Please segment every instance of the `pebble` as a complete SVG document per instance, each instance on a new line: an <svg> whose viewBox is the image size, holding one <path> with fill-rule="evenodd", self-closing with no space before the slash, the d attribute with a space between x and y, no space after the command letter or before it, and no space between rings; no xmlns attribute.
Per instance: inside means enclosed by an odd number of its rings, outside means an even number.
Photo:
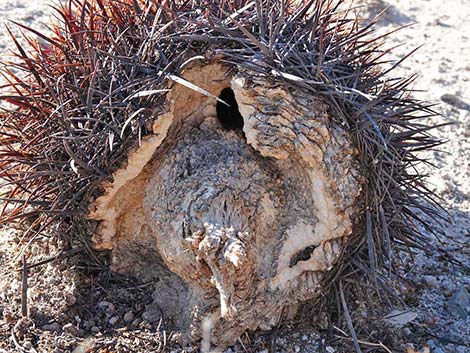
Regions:
<svg viewBox="0 0 470 353"><path fill-rule="evenodd" d="M33 344L29 341L25 341L23 344L23 348L29 350L32 348L33 348Z"/></svg>
<svg viewBox="0 0 470 353"><path fill-rule="evenodd" d="M109 322L110 325L114 326L119 320L120 319L116 316L114 316L110 318L108 322Z"/></svg>
<svg viewBox="0 0 470 353"><path fill-rule="evenodd" d="M113 303L106 301L102 301L98 303L98 308L106 311L106 313L111 314L113 314L115 311L115 306Z"/></svg>
<svg viewBox="0 0 470 353"><path fill-rule="evenodd" d="M161 312L159 308L152 305L147 305L146 307L146 311L142 314L142 318L149 323L154 323L160 320L161 318Z"/></svg>
<svg viewBox="0 0 470 353"><path fill-rule="evenodd" d="M304 335L301 337L302 341L307 341L308 340L308 336L306 335Z"/></svg>
<svg viewBox="0 0 470 353"><path fill-rule="evenodd" d="M328 347L325 347L325 350L329 353L334 353L335 351L336 350L332 347L330 346L326 346Z"/></svg>
<svg viewBox="0 0 470 353"><path fill-rule="evenodd" d="M97 307L101 309L105 309L107 308L109 304L111 304L110 302L106 301L100 301L99 303L98 301Z"/></svg>
<svg viewBox="0 0 470 353"><path fill-rule="evenodd" d="M123 319L126 323L132 322L134 318L134 316L132 312L133 311L129 311L124 314Z"/></svg>
<svg viewBox="0 0 470 353"><path fill-rule="evenodd" d="M447 306L447 310L452 314L460 316L462 318L466 318L467 316L466 308L470 306L470 295L464 286L462 287L454 293L448 301Z"/></svg>
<svg viewBox="0 0 470 353"><path fill-rule="evenodd" d="M93 328L92 326L90 330L92 333L96 333L100 332L100 330L97 326L93 326Z"/></svg>
<svg viewBox="0 0 470 353"><path fill-rule="evenodd" d="M300 347L298 346L294 346L294 350L296 353L300 352Z"/></svg>
<svg viewBox="0 0 470 353"><path fill-rule="evenodd" d="M425 275L423 278L425 283L430 287L435 287L437 284L437 278L435 276L429 275Z"/></svg>
<svg viewBox="0 0 470 353"><path fill-rule="evenodd" d="M404 328L404 329L403 331L406 336L408 336L412 334L412 331L408 328Z"/></svg>
<svg viewBox="0 0 470 353"><path fill-rule="evenodd" d="M65 297L65 301L68 306L72 306L77 302L77 298L73 295L71 294L67 294Z"/></svg>
<svg viewBox="0 0 470 353"><path fill-rule="evenodd" d="M441 100L446 103L459 109L468 110L470 110L470 105L454 94L445 94L441 96Z"/></svg>
<svg viewBox="0 0 470 353"><path fill-rule="evenodd" d="M78 329L71 323L67 323L69 324L64 325L62 329L65 332L74 335L78 332Z"/></svg>
<svg viewBox="0 0 470 353"><path fill-rule="evenodd" d="M141 320L140 318L137 318L133 320L131 324L131 325L136 327L140 324Z"/></svg>
<svg viewBox="0 0 470 353"><path fill-rule="evenodd" d="M91 352L93 351L93 347L95 343L96 339L93 337L89 337L80 342L79 342L75 349L74 348L73 353L86 353Z"/></svg>
<svg viewBox="0 0 470 353"><path fill-rule="evenodd" d="M393 326L398 327L403 327L417 318L418 314L415 312L407 310L392 310L391 312L387 314L384 318L384 320Z"/></svg>
<svg viewBox="0 0 470 353"><path fill-rule="evenodd" d="M61 331L61 326L56 322L55 322L51 324L47 324L42 327L42 328L44 331L59 332Z"/></svg>

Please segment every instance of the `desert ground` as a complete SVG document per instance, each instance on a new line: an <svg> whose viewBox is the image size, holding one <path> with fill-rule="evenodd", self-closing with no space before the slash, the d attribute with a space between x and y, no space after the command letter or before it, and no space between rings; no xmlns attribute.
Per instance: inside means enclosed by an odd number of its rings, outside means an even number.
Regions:
<svg viewBox="0 0 470 353"><path fill-rule="evenodd" d="M360 336L363 352L384 352L461 353L470 352L470 4L467 0L439 1L435 0L366 0L360 2L362 16L370 19L384 10L376 26L381 33L411 24L387 38L387 46L396 46L391 59L398 60L416 48L422 46L399 66L394 75L418 74L415 86L417 97L435 103L440 116L431 118L433 123L451 123L435 131L436 135L448 142L427 156L436 167L428 170L431 186L442 199L442 204L449 214L452 223L443 227L436 223L436 229L442 229L444 236L439 239L432 238L432 247L428 251L419 252L403 263L400 271L405 283L403 305L397 308L398 319L376 318L371 325L377 329L368 336ZM45 239L31 244L27 253L31 263L37 263L58 253L57 260L29 269L29 308L31 319L20 319L21 276L18 270L20 231L2 228L0 238L0 352L196 352L199 346L179 346L174 343L175 336L147 307L151 283L136 284L127 279L104 270L106 259L97 258L95 267L83 263L72 255L61 253L61 244ZM226 349L225 353L242 352L354 352L349 334L338 329L324 330L294 323L270 333L255 333L240 340L238 344ZM4 59L14 47L4 26L8 25L16 35L21 33L9 19L47 32L46 26L53 18L50 1L0 0L0 53ZM450 264L433 248L447 249L462 265Z"/></svg>

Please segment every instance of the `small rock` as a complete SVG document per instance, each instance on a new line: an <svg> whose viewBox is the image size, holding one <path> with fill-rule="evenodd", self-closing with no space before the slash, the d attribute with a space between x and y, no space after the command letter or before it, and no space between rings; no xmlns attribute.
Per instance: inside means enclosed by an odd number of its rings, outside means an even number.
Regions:
<svg viewBox="0 0 470 353"><path fill-rule="evenodd" d="M451 331L446 331L443 335L439 337L439 343L443 345L445 345L449 343L450 342L457 342L462 341L462 337L459 333L449 332Z"/></svg>
<svg viewBox="0 0 470 353"><path fill-rule="evenodd" d="M303 335L301 338L302 341L307 341L308 340L308 336L307 335Z"/></svg>
<svg viewBox="0 0 470 353"><path fill-rule="evenodd" d="M33 348L33 344L29 341L25 341L23 344L23 348L27 350L31 350L29 349Z"/></svg>
<svg viewBox="0 0 470 353"><path fill-rule="evenodd" d="M423 278L425 283L430 287L435 287L437 284L437 278L435 276L429 275L425 275Z"/></svg>
<svg viewBox="0 0 470 353"><path fill-rule="evenodd" d="M467 316L466 308L470 306L470 296L468 292L465 287L462 287L452 295L447 304L447 310L452 314L460 316L462 318L466 318Z"/></svg>
<svg viewBox="0 0 470 353"><path fill-rule="evenodd" d="M90 330L91 332L96 334L96 333L100 332L100 329L96 326L92 326Z"/></svg>
<svg viewBox="0 0 470 353"><path fill-rule="evenodd" d="M132 312L133 311L129 311L124 314L123 319L126 323L132 322L134 318L134 316Z"/></svg>
<svg viewBox="0 0 470 353"><path fill-rule="evenodd" d="M107 308L109 304L111 304L110 302L106 301L100 301L99 303L98 301L97 307L100 309L105 309Z"/></svg>
<svg viewBox="0 0 470 353"><path fill-rule="evenodd" d="M161 312L159 308L157 306L153 305L147 305L146 307L146 311L142 314L142 318L149 323L154 323L160 320L162 316L161 317Z"/></svg>
<svg viewBox="0 0 470 353"><path fill-rule="evenodd" d="M137 318L133 320L131 324L131 325L136 327L141 323L141 319L139 318Z"/></svg>
<svg viewBox="0 0 470 353"><path fill-rule="evenodd" d="M294 346L294 352L296 353L300 352L300 347L298 346Z"/></svg>
<svg viewBox="0 0 470 353"><path fill-rule="evenodd" d="M47 324L42 327L42 328L44 331L59 332L61 331L61 326L56 322L55 322L51 324Z"/></svg>
<svg viewBox="0 0 470 353"><path fill-rule="evenodd" d="M468 110L470 110L470 104L469 104L464 101L459 97L453 94L445 94L441 96L441 100L446 103L459 109Z"/></svg>
<svg viewBox="0 0 470 353"><path fill-rule="evenodd" d="M98 308L102 310L104 310L109 314L113 314L115 311L115 306L113 303L106 301L102 301L98 303Z"/></svg>
<svg viewBox="0 0 470 353"><path fill-rule="evenodd" d="M269 350L267 349L265 349L259 352L260 353L269 353Z"/></svg>
<svg viewBox="0 0 470 353"><path fill-rule="evenodd" d="M78 332L78 329L71 323L67 323L69 324L64 325L62 329L65 332L74 335Z"/></svg>
<svg viewBox="0 0 470 353"><path fill-rule="evenodd" d="M439 319L438 317L434 316L429 316L424 318L424 322L429 326L433 327L438 323Z"/></svg>
<svg viewBox="0 0 470 353"><path fill-rule="evenodd" d="M114 316L110 318L109 321L108 321L111 326L114 326L119 320L120 319L116 316Z"/></svg>
<svg viewBox="0 0 470 353"><path fill-rule="evenodd" d="M426 342L427 343L429 347L433 349L435 346L435 344L433 340L431 339Z"/></svg>
<svg viewBox="0 0 470 353"><path fill-rule="evenodd" d="M68 306L72 306L73 305L77 302L77 298L73 295L71 294L67 294L65 297L65 301Z"/></svg>
<svg viewBox="0 0 470 353"><path fill-rule="evenodd" d="M383 319L393 326L398 327L402 327L409 323L410 322L416 319L418 315L414 312L405 310L394 310L388 314Z"/></svg>
<svg viewBox="0 0 470 353"><path fill-rule="evenodd" d="M328 347L325 347L325 350L329 353L334 353L335 351L336 350L332 347L330 346L326 346Z"/></svg>
<svg viewBox="0 0 470 353"><path fill-rule="evenodd" d="M403 331L406 336L408 336L412 334L412 331L408 328L404 328L404 329Z"/></svg>
<svg viewBox="0 0 470 353"><path fill-rule="evenodd" d="M74 349L72 353L85 353L92 352L96 339L93 337L88 337L78 344L76 348Z"/></svg>

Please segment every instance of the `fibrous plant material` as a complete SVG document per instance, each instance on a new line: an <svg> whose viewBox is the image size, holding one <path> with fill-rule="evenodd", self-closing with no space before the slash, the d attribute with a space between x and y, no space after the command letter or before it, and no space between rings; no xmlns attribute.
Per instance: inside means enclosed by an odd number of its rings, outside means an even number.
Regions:
<svg viewBox="0 0 470 353"><path fill-rule="evenodd" d="M369 24L362 24L341 1L286 1L274 0L244 1L72 1L56 9L61 19L50 38L28 28L40 41L29 40L29 51L17 44L19 61L3 68L11 93L0 97L12 105L1 113L0 175L11 188L3 199L2 223L25 219L33 221L25 239L53 225L67 228L71 235L75 229L99 222L92 236L95 249L112 251L112 268L117 271L157 280L155 302L191 340L203 336L202 323L207 320L214 344L232 344L245 330L266 329L293 315L300 302L318 297L348 273L366 273L372 282L380 283L381 268L392 260L393 249L425 246L425 240L416 224L427 225L421 214L440 216L438 205L426 186L418 165L426 162L417 154L438 145L423 120L434 114L429 105L413 99L408 88L414 78L390 78L384 58L388 52ZM13 73L12 66L24 74Z"/></svg>

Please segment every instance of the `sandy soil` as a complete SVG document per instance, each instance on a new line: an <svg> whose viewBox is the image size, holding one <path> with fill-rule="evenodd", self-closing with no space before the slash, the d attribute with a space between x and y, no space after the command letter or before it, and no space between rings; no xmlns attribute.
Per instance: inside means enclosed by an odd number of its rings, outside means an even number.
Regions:
<svg viewBox="0 0 470 353"><path fill-rule="evenodd" d="M401 45L393 52L396 58L402 57L418 46L424 45L399 67L395 75L419 74L416 86L418 97L438 103L436 109L443 115L432 119L435 123L450 122L454 123L441 128L436 134L449 141L430 157L437 168L430 170L430 180L452 219L452 224L443 229L446 236L442 241L433 239L433 247L446 249L465 264L461 268L447 263L434 249L414 255L415 262L404 263L401 269L409 294L404 300L412 313L400 323L402 327L394 331L384 319L375 323L377 330L387 332L395 343L393 351L404 352L406 348L425 349L437 353L470 352L470 190L470 10L470 3L466 0L398 0L394 1L368 0L362 14L370 18L389 7L378 23L380 31L388 31L410 23L416 23L393 35L388 41L390 46ZM21 277L12 265L18 252L16 246L21 237L18 231L3 229L0 241L0 352L93 352L197 351L197 346L178 347L171 344L173 337L160 322L153 322L145 306L150 299L149 284L137 285L103 270L98 259L95 270L90 270L86 275L79 271L83 266L79 260L62 259L30 270L30 312L35 321L18 320ZM339 332L329 333L293 326L273 336L260 334L244 338L239 345L229 348L225 352L245 351L267 353L275 344L277 352L352 352L352 346L346 344L348 339L338 339ZM5 24L8 18L43 30L52 13L47 1L0 0L0 22ZM61 245L38 239L28 250L32 263L59 253ZM5 30L0 32L0 53L6 54L13 46ZM371 343L363 345L364 351L373 347L377 351L386 351L373 336L362 338Z"/></svg>

